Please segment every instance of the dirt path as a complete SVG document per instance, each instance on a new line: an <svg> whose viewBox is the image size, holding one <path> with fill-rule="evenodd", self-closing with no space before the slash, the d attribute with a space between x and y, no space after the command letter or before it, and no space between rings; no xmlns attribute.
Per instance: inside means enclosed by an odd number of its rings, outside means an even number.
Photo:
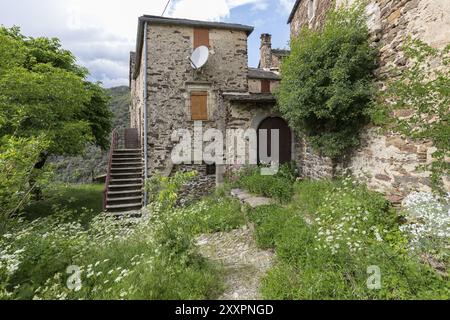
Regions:
<svg viewBox="0 0 450 320"><path fill-rule="evenodd" d="M258 249L253 239L253 233L246 225L242 228L225 233L218 233L198 236L197 243L202 255L214 261L221 263L225 269L225 279L226 287L225 291L219 298L219 300L254 300L261 299L260 292L260 282L262 278L266 273L273 262L274 256L274 252Z"/></svg>

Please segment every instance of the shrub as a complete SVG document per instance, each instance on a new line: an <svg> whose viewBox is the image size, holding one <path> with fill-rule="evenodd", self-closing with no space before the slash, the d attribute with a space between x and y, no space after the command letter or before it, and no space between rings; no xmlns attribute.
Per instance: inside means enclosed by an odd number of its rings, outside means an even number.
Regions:
<svg viewBox="0 0 450 320"><path fill-rule="evenodd" d="M372 106L371 102L373 93L372 80L372 72L376 66L376 52L370 45L369 37L363 5L358 4L347 10L344 6L337 10L330 10L323 30L313 31L306 27L302 29L298 37L291 42L291 53L283 62L281 67L283 76L277 95L279 109L292 128L306 136L314 149L331 158L338 158L344 154L350 149L359 145L359 134L364 125L368 120L367 114Z"/></svg>
<svg viewBox="0 0 450 320"><path fill-rule="evenodd" d="M293 214L289 211L276 205L270 205L268 206L263 206L250 211L247 214L249 220L255 223L256 227L255 233L256 241L259 247L264 249L271 248L275 248L275 242L278 237L285 229L285 224L293 219Z"/></svg>
<svg viewBox="0 0 450 320"><path fill-rule="evenodd" d="M280 201L281 202L287 202L292 199L293 191L293 184L294 176L288 171L291 169L284 169L282 165L278 174L273 176L264 176L260 174L259 170L252 170L249 174L241 176L239 180L235 183L238 186L247 190L252 193L269 197Z"/></svg>
<svg viewBox="0 0 450 320"><path fill-rule="evenodd" d="M193 174L183 174L173 179L169 179L164 182L169 188L161 188L155 202L147 209L151 211L150 218L132 219L114 219L101 214L94 217L92 210L82 210L81 214L75 210L70 210L55 206L52 214L30 222L20 218L9 219L7 233L0 233L0 299L210 299L216 297L222 288L219 269L199 255L193 240L196 232L230 227L226 221L237 223L238 219L231 214L234 210L234 203L229 203L225 200L218 200L210 219L207 223L200 221L201 230L193 228L196 220L202 216L193 209L173 207L179 182L188 179ZM72 273L67 273L68 266L77 266L80 272L81 286L78 291L69 289ZM226 218L219 218L219 206L226 208ZM91 216L90 224L85 224L86 216ZM208 210L204 207L203 212L208 216Z"/></svg>
<svg viewBox="0 0 450 320"><path fill-rule="evenodd" d="M397 218L387 202L380 194L369 191L363 186L355 184L350 178L334 181L302 181L295 186L297 193L293 202L282 210L269 206L250 217L256 224L256 235L263 234L261 245L274 245L277 255L278 261L263 280L262 291L264 298L272 299L449 299L450 293L447 280L426 265L422 264L406 250L407 240L400 231L396 222ZM369 289L367 282L370 275L367 269L371 266L379 267L381 274L381 287L377 289Z"/></svg>

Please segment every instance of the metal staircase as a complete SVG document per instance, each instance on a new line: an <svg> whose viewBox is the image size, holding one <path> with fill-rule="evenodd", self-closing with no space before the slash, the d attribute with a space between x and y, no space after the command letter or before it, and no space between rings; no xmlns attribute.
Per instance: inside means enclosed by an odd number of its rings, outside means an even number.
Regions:
<svg viewBox="0 0 450 320"><path fill-rule="evenodd" d="M104 210L110 213L117 214L123 214L142 209L144 197L143 187L144 183L143 178L143 161L137 129L124 129L122 130L115 130L113 133L109 157L109 162L104 194Z"/></svg>

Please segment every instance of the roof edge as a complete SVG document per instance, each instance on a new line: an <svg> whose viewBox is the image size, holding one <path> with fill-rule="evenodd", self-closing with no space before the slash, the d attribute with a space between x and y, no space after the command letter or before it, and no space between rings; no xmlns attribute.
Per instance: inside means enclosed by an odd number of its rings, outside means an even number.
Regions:
<svg viewBox="0 0 450 320"><path fill-rule="evenodd" d="M301 1L302 0L296 0L296 1L291 12L287 22L287 24L290 24L295 15L297 9Z"/></svg>
<svg viewBox="0 0 450 320"><path fill-rule="evenodd" d="M136 45L136 58L135 67L133 73L133 78L136 79L140 69L141 65L143 44L144 28L147 22L148 23L163 25L173 25L192 26L205 27L213 29L221 29L230 30L245 31L248 37L254 30L254 27L246 25L232 23L214 22L195 20L184 19L174 18L168 18L157 16L148 15L144 15L138 18L138 25Z"/></svg>

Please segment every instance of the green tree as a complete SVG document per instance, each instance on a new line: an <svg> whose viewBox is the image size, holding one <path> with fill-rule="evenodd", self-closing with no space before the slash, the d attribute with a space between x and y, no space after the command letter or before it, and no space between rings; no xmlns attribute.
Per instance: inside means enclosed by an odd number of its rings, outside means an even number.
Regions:
<svg viewBox="0 0 450 320"><path fill-rule="evenodd" d="M371 47L364 9L362 3L358 3L347 9L343 7L335 11L331 9L322 30L314 31L305 27L291 44L291 54L283 61L281 69L283 75L277 96L279 109L292 128L306 136L314 149L325 155L335 159L343 155L350 149L358 146L360 130L368 120L367 112L371 107L371 102L373 93L372 80L372 75L376 65L376 51Z"/></svg>
<svg viewBox="0 0 450 320"><path fill-rule="evenodd" d="M71 52L62 48L58 39L24 37L17 27L9 29L0 26L0 149L5 157L0 165L1 174L13 181L18 177L29 177L28 181L20 180L22 185L17 188L21 190L39 190L37 183L39 176L35 169L42 169L49 155L76 155L82 153L88 144L95 144L106 149L109 134L111 130L112 115L108 108L108 95L99 83L92 83L86 80L88 73L86 69L77 65L76 60ZM6 213L5 203L15 195L24 193L3 185L0 202L2 211ZM7 164L17 156L21 163L12 172ZM17 154L21 150L27 150L27 155L22 158ZM33 153L28 152L32 147Z"/></svg>

